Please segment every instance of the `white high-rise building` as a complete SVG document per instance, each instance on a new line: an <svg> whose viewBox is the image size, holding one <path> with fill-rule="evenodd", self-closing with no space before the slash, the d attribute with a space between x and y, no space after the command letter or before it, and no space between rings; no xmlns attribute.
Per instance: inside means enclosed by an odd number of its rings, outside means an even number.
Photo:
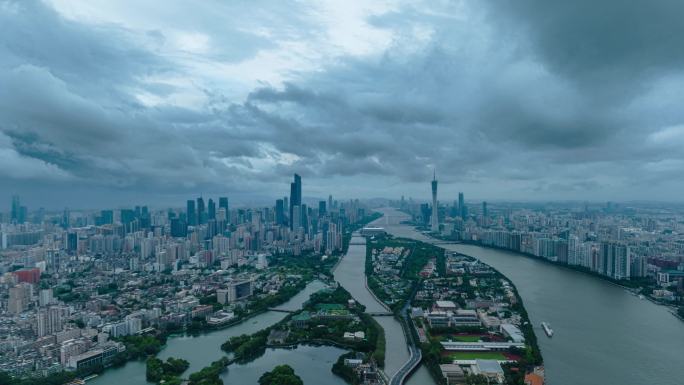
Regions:
<svg viewBox="0 0 684 385"><path fill-rule="evenodd" d="M53 303L54 301L53 292L54 291L50 288L46 289L41 289L39 293L39 305L42 307L47 306Z"/></svg>

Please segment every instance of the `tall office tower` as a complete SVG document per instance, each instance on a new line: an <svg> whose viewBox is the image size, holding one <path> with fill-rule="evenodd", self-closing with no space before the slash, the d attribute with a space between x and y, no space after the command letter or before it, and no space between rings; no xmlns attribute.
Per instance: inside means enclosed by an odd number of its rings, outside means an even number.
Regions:
<svg viewBox="0 0 684 385"><path fill-rule="evenodd" d="M208 201L208 219L216 219L216 205L214 201L210 198Z"/></svg>
<svg viewBox="0 0 684 385"><path fill-rule="evenodd" d="M69 232L67 235L67 251L71 254L75 253L77 251L78 247L78 234L75 232Z"/></svg>
<svg viewBox="0 0 684 385"><path fill-rule="evenodd" d="M298 174L294 174L294 182L291 183L290 200L290 228L292 229L296 228L293 221L293 215L294 207L296 206L301 210L302 198L302 185L301 178ZM297 223L298 227L302 223Z"/></svg>
<svg viewBox="0 0 684 385"><path fill-rule="evenodd" d="M62 226L64 229L68 229L70 226L70 213L68 208L65 208L63 212L62 221Z"/></svg>
<svg viewBox="0 0 684 385"><path fill-rule="evenodd" d="M290 226L292 230L297 230L301 225L301 206L294 205L290 207L291 209Z"/></svg>
<svg viewBox="0 0 684 385"><path fill-rule="evenodd" d="M196 210L195 201L193 200L187 200L187 206L186 213L188 225L193 226L197 225L197 221Z"/></svg>
<svg viewBox="0 0 684 385"><path fill-rule="evenodd" d="M218 210L216 217L218 222L223 222L225 226L225 223L228 217L227 214L226 209L222 207L221 206Z"/></svg>
<svg viewBox="0 0 684 385"><path fill-rule="evenodd" d="M198 224L201 224L206 223L207 218L206 215L206 211L204 201L202 197L198 197L200 198L197 198L197 216Z"/></svg>
<svg viewBox="0 0 684 385"><path fill-rule="evenodd" d="M440 231L439 230L438 204L437 202L437 191L438 183L436 179L436 174L433 174L433 179L431 183L432 195L432 203L431 226L431 231L436 232Z"/></svg>
<svg viewBox="0 0 684 385"><path fill-rule="evenodd" d="M100 219L102 224L113 224L114 220L114 214L113 210L101 210L101 219Z"/></svg>
<svg viewBox="0 0 684 385"><path fill-rule="evenodd" d="M280 225L284 225L285 223L285 219L284 200L282 199L277 199L276 202L275 216L276 216L275 220L276 224Z"/></svg>
<svg viewBox="0 0 684 385"><path fill-rule="evenodd" d="M329 195L328 200L328 210L332 210L333 206L333 199L332 195Z"/></svg>
<svg viewBox="0 0 684 385"><path fill-rule="evenodd" d="M326 201L322 200L323 201L319 201L319 217L324 216L326 213L327 212L326 207Z"/></svg>
<svg viewBox="0 0 684 385"><path fill-rule="evenodd" d="M464 194L461 192L459 192L458 199L458 206L460 215L463 220L465 220L466 216L466 212L464 200Z"/></svg>
<svg viewBox="0 0 684 385"><path fill-rule="evenodd" d="M170 224L170 232L172 237L178 237L182 238L187 236L187 223L179 218L172 218Z"/></svg>
<svg viewBox="0 0 684 385"><path fill-rule="evenodd" d="M220 197L219 200L219 209L222 208L224 208L227 216L229 212L228 199L227 197Z"/></svg>
<svg viewBox="0 0 684 385"><path fill-rule="evenodd" d="M308 209L307 205L303 204L301 206L300 226L304 228L306 233L307 230L308 232Z"/></svg>
<svg viewBox="0 0 684 385"><path fill-rule="evenodd" d="M487 218L488 216L487 202L485 201L483 201L482 204L482 214L484 218Z"/></svg>
<svg viewBox="0 0 684 385"><path fill-rule="evenodd" d="M11 222L15 223L19 223L20 212L21 210L20 199L18 195L13 195L12 197L11 214Z"/></svg>

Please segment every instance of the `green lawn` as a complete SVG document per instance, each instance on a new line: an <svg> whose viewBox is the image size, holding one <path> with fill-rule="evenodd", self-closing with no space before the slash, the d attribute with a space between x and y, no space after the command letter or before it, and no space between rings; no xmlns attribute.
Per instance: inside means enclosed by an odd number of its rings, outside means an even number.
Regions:
<svg viewBox="0 0 684 385"><path fill-rule="evenodd" d="M452 360L470 360L481 359L502 360L506 360L505 355L499 352L456 352L449 355Z"/></svg>

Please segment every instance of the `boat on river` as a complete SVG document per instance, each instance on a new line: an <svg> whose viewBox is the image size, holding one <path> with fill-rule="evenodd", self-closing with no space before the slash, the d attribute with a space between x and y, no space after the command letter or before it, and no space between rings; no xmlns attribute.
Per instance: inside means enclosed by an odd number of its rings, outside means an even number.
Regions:
<svg viewBox="0 0 684 385"><path fill-rule="evenodd" d="M550 338L552 337L554 333L553 329L551 329L550 324L546 322L542 322L541 325L546 335Z"/></svg>

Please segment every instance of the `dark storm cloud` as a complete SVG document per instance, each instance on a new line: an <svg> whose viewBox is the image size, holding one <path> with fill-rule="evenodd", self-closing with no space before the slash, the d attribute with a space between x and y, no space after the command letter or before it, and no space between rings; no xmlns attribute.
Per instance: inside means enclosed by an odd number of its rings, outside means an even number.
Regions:
<svg viewBox="0 0 684 385"><path fill-rule="evenodd" d="M666 0L645 3L641 1L599 1L581 0L569 2L552 2L540 0L495 2L491 8L495 18L510 21L509 27L523 32L544 62L569 78L584 81L607 81L609 86L632 87L641 85L637 80L660 76L664 72L679 71L684 62L681 37L684 33L684 25L681 21L681 16L684 12L684 3L677 0ZM597 89L602 88L600 84L587 86Z"/></svg>
<svg viewBox="0 0 684 385"><path fill-rule="evenodd" d="M660 183L669 183L684 164L684 113L677 101L684 92L684 53L678 40L684 29L678 18L684 9L680 2L579 2L553 3L537 1L404 4L362 21L390 36L386 43L373 45L370 53L347 52L338 45L367 43L370 37L335 44L317 19L327 17L307 5L263 7L247 15L239 4L204 3L192 12L177 2L146 19L138 17L155 4L142 2L136 16L117 9L111 21L70 18L40 1L0 1L0 158L6 166L0 172L18 187L56 185L132 192L267 191L285 190L291 173L298 172L322 192L331 188L353 197L356 188L373 195L398 195L406 190L428 194L424 183L436 168L444 189L467 187L490 197L536 196L586 199L590 194L646 194ZM352 24L332 23L335 28L353 28ZM279 81L261 80L272 72ZM345 38L359 32L343 29Z"/></svg>

